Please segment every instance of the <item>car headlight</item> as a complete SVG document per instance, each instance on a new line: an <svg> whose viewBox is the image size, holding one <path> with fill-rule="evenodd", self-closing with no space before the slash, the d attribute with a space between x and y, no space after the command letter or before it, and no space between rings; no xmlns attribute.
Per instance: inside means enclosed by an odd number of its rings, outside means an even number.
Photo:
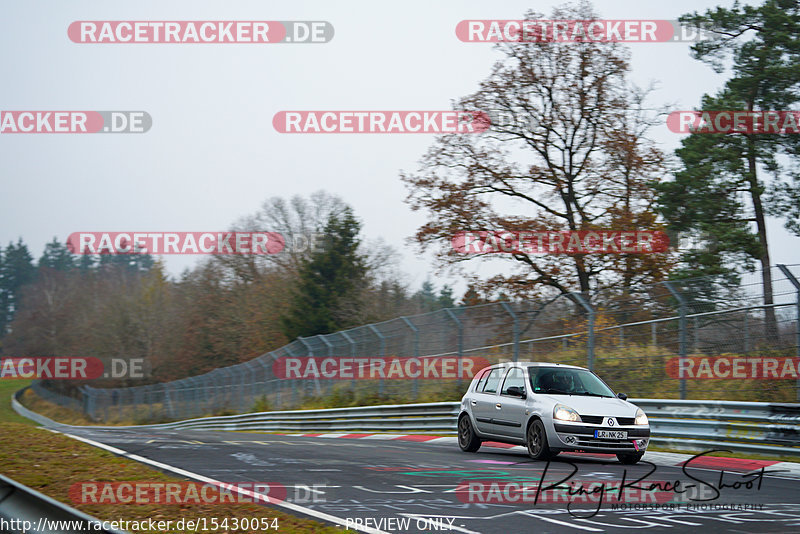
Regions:
<svg viewBox="0 0 800 534"><path fill-rule="evenodd" d="M575 410L569 407L562 404L557 404L554 408L553 417L558 420L565 421L577 422L581 422L581 418Z"/></svg>
<svg viewBox="0 0 800 534"><path fill-rule="evenodd" d="M646 415L641 408L638 408L635 417L635 424L638 425L648 425L648 419Z"/></svg>

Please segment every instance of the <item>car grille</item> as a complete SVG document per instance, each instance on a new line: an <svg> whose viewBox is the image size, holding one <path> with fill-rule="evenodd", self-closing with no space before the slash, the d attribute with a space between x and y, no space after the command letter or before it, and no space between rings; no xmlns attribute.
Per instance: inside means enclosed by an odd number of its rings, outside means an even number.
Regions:
<svg viewBox="0 0 800 534"><path fill-rule="evenodd" d="M577 446L601 448L625 449L629 448L635 451L635 447L631 440L602 439L585 436L580 436L577 442Z"/></svg>
<svg viewBox="0 0 800 534"><path fill-rule="evenodd" d="M580 415L581 419L584 423L591 424L602 424L605 418L604 416L586 415ZM634 425L635 419L631 417L616 417L617 422L621 425Z"/></svg>

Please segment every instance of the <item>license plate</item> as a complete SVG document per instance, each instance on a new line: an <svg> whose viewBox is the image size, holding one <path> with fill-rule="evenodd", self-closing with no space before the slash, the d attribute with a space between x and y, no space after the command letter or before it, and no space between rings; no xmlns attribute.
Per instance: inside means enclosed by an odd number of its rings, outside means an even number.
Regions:
<svg viewBox="0 0 800 534"><path fill-rule="evenodd" d="M595 438L600 438L623 439L627 439L627 431L621 431L599 430L595 430Z"/></svg>

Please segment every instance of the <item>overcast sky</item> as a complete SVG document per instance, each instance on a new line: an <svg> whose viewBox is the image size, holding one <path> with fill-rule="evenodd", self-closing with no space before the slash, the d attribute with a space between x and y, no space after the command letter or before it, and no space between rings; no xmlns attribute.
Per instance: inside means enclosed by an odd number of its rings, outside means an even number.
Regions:
<svg viewBox="0 0 800 534"><path fill-rule="evenodd" d="M53 235L62 240L75 231L201 231L226 229L240 217L254 213L268 196L306 195L323 188L352 204L367 237L381 237L402 251L400 267L415 290L433 269L430 261L405 242L423 222L423 214L412 212L404 202L406 191L398 176L399 170L416 170L419 158L435 138L431 135L286 135L273 131L272 116L280 110L448 110L452 100L473 92L500 55L491 44L459 42L455 34L456 23L465 19L520 19L530 7L548 14L555 2L438 0L412 0L400 3L341 1L141 1L127 2L48 1L4 2L0 28L0 110L145 110L153 117L152 130L142 135L0 135L0 244L22 237L37 258ZM66 33L70 23L77 20L326 20L335 28L335 38L328 44L117 44L92 45L71 43ZM689 45L677 43L632 44L632 81L641 86L657 82L651 104L675 103L675 109L693 109L703 93L714 92L726 79L689 56ZM674 19L686 12L719 5L730 6L733 1L679 0L664 2L601 0L593 4L604 19ZM788 234L777 220L769 221L773 264L800 262L800 239ZM165 256L166 264L173 275L200 260L199 256ZM672 151L682 137L661 128L653 133L663 149Z"/></svg>

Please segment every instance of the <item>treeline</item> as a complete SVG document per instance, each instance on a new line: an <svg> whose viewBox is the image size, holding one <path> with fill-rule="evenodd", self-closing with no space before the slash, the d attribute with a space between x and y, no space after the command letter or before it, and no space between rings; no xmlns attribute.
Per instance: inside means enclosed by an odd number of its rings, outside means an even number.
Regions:
<svg viewBox="0 0 800 534"><path fill-rule="evenodd" d="M320 192L308 198L269 199L259 212L236 223L234 229L279 231L287 237L287 250L275 256L211 256L175 278L168 275L162 262L148 255L76 255L54 237L36 262L22 239L0 250L0 355L7 357L59 355L110 358L144 358L152 372L149 380L157 382L199 374L216 368L245 361L303 336L326 333L409 314L421 313L455 305L452 291L447 285L437 290L427 280L417 292L411 291L396 268L395 251L380 241L365 240L352 209L336 197ZM324 246L313 248L291 243L306 243L299 237L322 233Z"/></svg>

